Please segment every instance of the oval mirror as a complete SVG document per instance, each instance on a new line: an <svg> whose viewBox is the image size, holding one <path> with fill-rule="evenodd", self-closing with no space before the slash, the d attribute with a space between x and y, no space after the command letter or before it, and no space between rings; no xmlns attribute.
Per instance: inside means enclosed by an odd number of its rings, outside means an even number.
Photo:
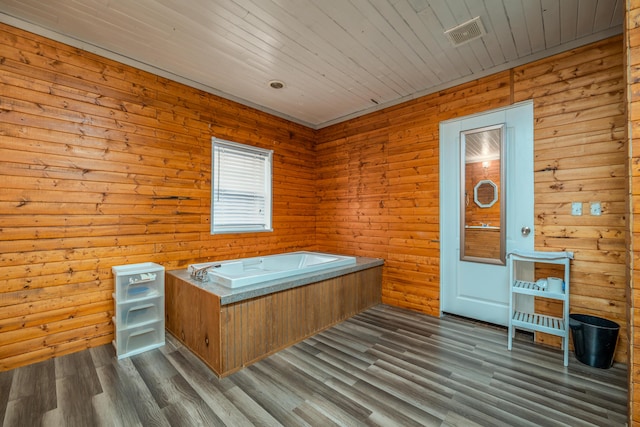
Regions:
<svg viewBox="0 0 640 427"><path fill-rule="evenodd" d="M474 188L474 200L476 204L480 207L484 208L488 208L492 206L497 202L498 198L498 189L496 185L493 181L486 179L478 182Z"/></svg>

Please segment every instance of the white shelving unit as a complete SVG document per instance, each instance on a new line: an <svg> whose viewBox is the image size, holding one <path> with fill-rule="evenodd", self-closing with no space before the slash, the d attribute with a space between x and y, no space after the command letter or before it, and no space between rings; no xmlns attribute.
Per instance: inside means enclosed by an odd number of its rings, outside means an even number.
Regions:
<svg viewBox="0 0 640 427"><path fill-rule="evenodd" d="M562 347L564 351L564 366L568 366L569 312L570 276L570 260L574 258L572 252L517 251L509 254L509 267L510 301L509 305L510 313L508 328L508 350L512 350L513 337L517 328L533 331L538 331L562 337ZM538 287L535 282L526 280L519 277L519 269L517 263L535 263L558 264L564 266L564 292L554 292ZM518 311L516 298L533 298L537 296L563 301L563 317L556 317L528 312Z"/></svg>
<svg viewBox="0 0 640 427"><path fill-rule="evenodd" d="M164 321L164 266L149 262L148 263L132 264L112 267L115 283L113 297L115 301L115 315L113 319L115 327L115 338L113 342L119 360L161 346L165 344Z"/></svg>

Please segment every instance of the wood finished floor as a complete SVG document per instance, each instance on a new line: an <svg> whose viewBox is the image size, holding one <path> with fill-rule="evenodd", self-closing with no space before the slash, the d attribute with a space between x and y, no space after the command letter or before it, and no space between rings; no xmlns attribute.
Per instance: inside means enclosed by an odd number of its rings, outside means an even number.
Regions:
<svg viewBox="0 0 640 427"><path fill-rule="evenodd" d="M397 426L528 426L610 426L625 425L627 409L626 367L618 364L607 370L595 369L579 363L572 354L568 368L562 367L562 352L517 340L511 353L507 349L507 331L449 316L439 319L380 304L348 320L224 379L217 379L210 370L169 334L166 347L118 361L112 347L107 345L21 368L0 373L0 418L5 426L238 426L253 425L276 426L357 426L362 425Z"/></svg>

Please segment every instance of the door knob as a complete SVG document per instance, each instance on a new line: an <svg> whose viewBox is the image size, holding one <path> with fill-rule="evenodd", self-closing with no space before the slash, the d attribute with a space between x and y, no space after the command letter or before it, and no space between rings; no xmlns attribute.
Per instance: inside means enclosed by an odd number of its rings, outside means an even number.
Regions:
<svg viewBox="0 0 640 427"><path fill-rule="evenodd" d="M528 226L523 226L521 229L521 234L526 237L527 236L530 234L531 230Z"/></svg>

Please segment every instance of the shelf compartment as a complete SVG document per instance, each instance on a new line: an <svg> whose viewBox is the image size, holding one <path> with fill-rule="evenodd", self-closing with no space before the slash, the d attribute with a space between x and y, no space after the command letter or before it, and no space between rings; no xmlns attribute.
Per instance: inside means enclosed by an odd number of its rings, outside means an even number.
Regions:
<svg viewBox="0 0 640 427"><path fill-rule="evenodd" d="M117 330L116 335L116 340L112 343L115 347L119 359L147 351L151 349L165 345L164 328L164 321L156 322L122 330Z"/></svg>
<svg viewBox="0 0 640 427"><path fill-rule="evenodd" d="M145 280L149 273L160 273L164 271L164 267L156 263L150 262L145 263L131 264L128 265L114 266L112 268L113 275L117 277L122 277L126 276L130 277L135 280ZM138 276L137 278L134 276Z"/></svg>
<svg viewBox="0 0 640 427"><path fill-rule="evenodd" d="M125 329L148 323L162 320L163 315L164 299L161 295L154 298L150 298L143 300L136 300L125 303L117 304L117 313L116 324L119 329Z"/></svg>
<svg viewBox="0 0 640 427"><path fill-rule="evenodd" d="M149 262L136 264L117 266L111 267L114 275L116 299L120 302L154 297L162 295L164 284L164 267L156 263Z"/></svg>
<svg viewBox="0 0 640 427"><path fill-rule="evenodd" d="M128 275L121 278L117 278L116 291L116 299L120 302L126 302L139 300L161 296L163 295L164 284L161 276L157 275L155 280L151 281L132 282L132 283L127 282Z"/></svg>
<svg viewBox="0 0 640 427"><path fill-rule="evenodd" d="M513 285L512 292L520 294L531 295L549 298L565 300L565 294L561 292L551 292L541 288L536 285L535 282L516 280Z"/></svg>
<svg viewBox="0 0 640 427"><path fill-rule="evenodd" d="M565 321L561 318L534 313L528 313L515 311L512 320L512 325L523 329L534 330L546 333L563 337L567 336Z"/></svg>

